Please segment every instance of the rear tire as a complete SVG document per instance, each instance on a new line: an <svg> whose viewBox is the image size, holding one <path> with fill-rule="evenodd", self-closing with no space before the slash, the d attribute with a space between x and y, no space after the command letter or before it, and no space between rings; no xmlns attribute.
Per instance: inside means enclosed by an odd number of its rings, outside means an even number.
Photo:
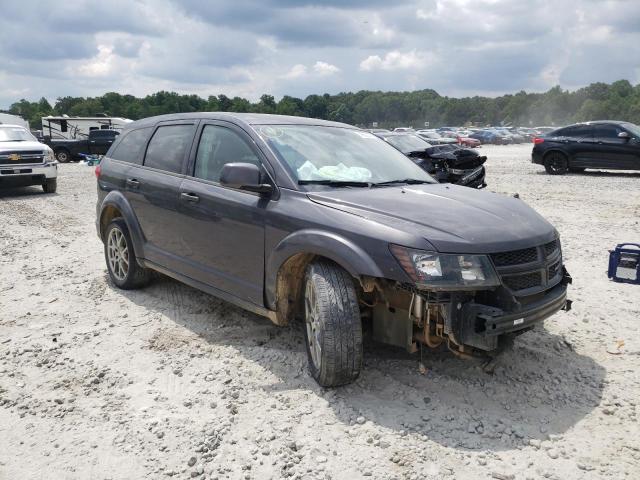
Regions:
<svg viewBox="0 0 640 480"><path fill-rule="evenodd" d="M47 179L43 185L42 185L44 193L51 194L56 192L57 188L57 179Z"/></svg>
<svg viewBox="0 0 640 480"><path fill-rule="evenodd" d="M320 260L310 264L306 272L304 300L305 334L310 373L322 387L333 387L350 383L357 378L361 370L363 358L362 337L362 326L357 296L353 280L347 272L330 261Z"/></svg>
<svg viewBox="0 0 640 480"><path fill-rule="evenodd" d="M567 157L563 154L559 152L552 152L545 156L544 162L544 166L547 173L553 175L562 175L568 173L568 161Z"/></svg>
<svg viewBox="0 0 640 480"><path fill-rule="evenodd" d="M142 288L148 284L150 279L151 271L138 265L131 238L125 222L123 218L118 217L112 220L107 227L104 240L104 250L107 269L112 282L119 288L125 290Z"/></svg>
<svg viewBox="0 0 640 480"><path fill-rule="evenodd" d="M70 161L71 160L71 156L69 151L64 149L61 149L55 152L55 156L58 162L62 163L66 163Z"/></svg>

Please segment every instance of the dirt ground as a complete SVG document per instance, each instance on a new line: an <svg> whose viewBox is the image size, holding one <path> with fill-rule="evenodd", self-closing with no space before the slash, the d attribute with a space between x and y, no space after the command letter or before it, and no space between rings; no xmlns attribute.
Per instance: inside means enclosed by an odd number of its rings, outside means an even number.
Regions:
<svg viewBox="0 0 640 480"><path fill-rule="evenodd" d="M96 189L93 168L75 164L61 165L58 194L45 196L37 187L0 192L0 479L137 479L144 478L315 479L483 479L640 479L640 286L613 283L606 278L608 250L623 241L640 242L640 174L600 172L553 177L529 162L530 145L486 147L489 190L518 195L556 225L561 234L567 267L573 277L571 313L560 312L533 331L522 335L500 360L493 376L483 372L478 364L443 353L422 353L426 372L419 369L420 355L367 344L363 374L354 385L332 390L319 388L307 373L301 326L284 328L164 277L141 291L116 290L107 280L102 248L94 228Z"/></svg>

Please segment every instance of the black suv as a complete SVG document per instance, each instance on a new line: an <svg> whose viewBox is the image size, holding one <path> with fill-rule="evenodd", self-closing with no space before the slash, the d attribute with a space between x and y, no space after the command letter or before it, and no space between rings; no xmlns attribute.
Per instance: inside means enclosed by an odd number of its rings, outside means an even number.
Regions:
<svg viewBox="0 0 640 480"><path fill-rule="evenodd" d="M571 172L581 172L588 168L593 168L619 170L640 170L640 127L629 122L607 121L595 121L593 122L581 123L557 129L533 140L532 162L543 165L548 173L556 175Z"/></svg>
<svg viewBox="0 0 640 480"><path fill-rule="evenodd" d="M310 373L322 386L335 386L355 380L361 368L363 327L376 340L415 351L419 343L432 347L444 345L462 357L498 351L505 341L567 306L566 291L570 278L564 268L557 230L519 199L438 182L396 149L368 132L343 124L306 118L251 114L193 113L162 116L137 121L127 126L98 167L97 231L103 242L108 272L114 285L127 290L144 286L153 269L284 325L296 318L304 318Z"/></svg>

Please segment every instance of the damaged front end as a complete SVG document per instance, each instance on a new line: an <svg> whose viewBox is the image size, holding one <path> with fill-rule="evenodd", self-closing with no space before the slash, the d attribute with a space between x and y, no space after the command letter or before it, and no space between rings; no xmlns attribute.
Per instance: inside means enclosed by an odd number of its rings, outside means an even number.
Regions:
<svg viewBox="0 0 640 480"><path fill-rule="evenodd" d="M420 344L435 349L443 345L461 357L485 357L500 351L510 338L532 329L535 325L559 311L571 309L571 301L567 299L567 285L571 283L571 277L563 266L559 239L537 247L485 256L448 255L442 262L443 255L434 255L440 259L439 266L425 255L420 256L421 268L441 274L447 281L427 285L418 273L414 274L416 284L406 284L380 279L371 279L363 284L363 300L372 319L374 340L402 347L413 353ZM416 270L412 251L392 245L392 251L404 269L411 275L411 269ZM454 268L448 257L460 259L461 269ZM477 260L486 256L487 264Z"/></svg>
<svg viewBox="0 0 640 480"><path fill-rule="evenodd" d="M483 165L486 161L488 157L479 155L475 150L460 147L453 145L437 145L421 151L412 152L408 155L418 165L434 177L441 183L451 183L474 188L483 188L486 186L485 177L486 172Z"/></svg>

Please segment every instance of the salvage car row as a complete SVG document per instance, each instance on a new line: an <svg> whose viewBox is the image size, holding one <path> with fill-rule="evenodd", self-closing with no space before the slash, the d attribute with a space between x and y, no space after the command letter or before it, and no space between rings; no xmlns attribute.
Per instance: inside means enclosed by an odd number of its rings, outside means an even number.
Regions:
<svg viewBox="0 0 640 480"><path fill-rule="evenodd" d="M414 133L424 138L431 144L458 144L470 147L476 147L482 144L495 144L500 145L526 143L531 141L536 137L552 131L556 127L537 127L533 128L523 127L505 127L501 126L480 128L474 127L449 127L445 126L437 129L422 129L416 130L411 127L396 127L393 132ZM389 132L389 130L383 129L372 129L373 132Z"/></svg>

